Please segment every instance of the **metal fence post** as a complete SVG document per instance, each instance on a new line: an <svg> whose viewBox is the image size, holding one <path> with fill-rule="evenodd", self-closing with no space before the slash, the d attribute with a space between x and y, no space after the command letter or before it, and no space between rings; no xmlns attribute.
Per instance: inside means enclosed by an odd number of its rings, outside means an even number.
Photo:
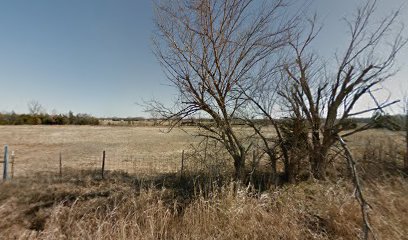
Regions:
<svg viewBox="0 0 408 240"><path fill-rule="evenodd" d="M9 146L5 145L3 166L3 179L4 181L8 179L7 173L8 171L8 147Z"/></svg>
<svg viewBox="0 0 408 240"><path fill-rule="evenodd" d="M103 151L102 166L101 173L102 179L104 179L104 175L105 163L105 159L106 155L105 151Z"/></svg>

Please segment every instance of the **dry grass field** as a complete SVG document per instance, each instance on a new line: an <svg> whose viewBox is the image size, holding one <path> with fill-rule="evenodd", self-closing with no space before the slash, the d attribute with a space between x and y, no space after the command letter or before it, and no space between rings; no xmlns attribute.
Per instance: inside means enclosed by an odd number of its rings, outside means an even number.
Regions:
<svg viewBox="0 0 408 240"><path fill-rule="evenodd" d="M0 152L3 153L3 145L8 144L10 152L15 150L15 176L21 176L43 172L59 172L59 155L61 151L63 162L63 168L82 170L101 168L102 151L106 150L106 170L125 170L132 173L165 172L173 172L180 168L181 151L187 149L190 144L195 141L194 137L181 130L176 129L170 133L166 133L167 129L155 127L130 127L86 126L0 126Z"/></svg>
<svg viewBox="0 0 408 240"><path fill-rule="evenodd" d="M261 192L252 192L244 189L234 192L228 182L215 186L210 193L199 184L197 175L188 176L182 181L179 177L181 151L199 140L178 129L168 134L155 127L112 127L68 126L58 127L36 126L0 126L0 145L8 144L11 151L16 151L15 179L0 184L0 239L357 239L361 234L361 216L359 207L353 195L353 188L348 177L336 177L332 174L330 180L323 182L311 180ZM403 137L401 133L394 133L384 130L373 130L353 137L349 143L358 160L364 183L364 190L371 207L370 220L377 239L408 239L408 187L406 175L400 172ZM103 181L93 170L99 170L102 150L107 151L107 163L108 177ZM63 157L63 177L58 176L59 156L60 151ZM339 171L345 171L341 160L336 163Z"/></svg>

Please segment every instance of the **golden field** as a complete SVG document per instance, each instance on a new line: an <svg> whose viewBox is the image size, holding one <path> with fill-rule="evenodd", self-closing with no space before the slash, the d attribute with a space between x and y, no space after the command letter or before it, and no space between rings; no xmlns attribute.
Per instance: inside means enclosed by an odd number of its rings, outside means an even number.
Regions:
<svg viewBox="0 0 408 240"><path fill-rule="evenodd" d="M8 144L10 153L15 151L15 176L21 176L38 172L59 172L59 154L62 153L63 168L82 170L98 169L101 167L102 151L106 150L106 170L124 170L135 173L158 172L174 172L180 167L180 163L182 150L187 149L191 143L195 141L193 136L177 129L168 133L166 128L152 127L119 127L97 126L0 126L0 138L1 154L4 150L4 145Z"/></svg>
<svg viewBox="0 0 408 240"><path fill-rule="evenodd" d="M61 152L62 160L62 169L85 170L97 170L101 168L102 162L102 152L106 150L106 170L119 170L131 173L141 174L172 173L180 170L182 150L191 151L191 145L199 142L203 138L195 137L196 127L186 127L182 129L174 128L170 133L166 127L141 126L135 127L112 126L0 126L0 153L3 157L4 145L9 145L9 155L13 150L15 154L15 176L24 176L40 172L59 173L59 157ZM391 132L387 130L379 129L364 132L353 136L349 139L351 148L355 150L355 155L360 155L367 145L378 145L382 147L394 148L398 154L402 154L404 137L402 132ZM273 135L273 129L267 128L269 132Z"/></svg>

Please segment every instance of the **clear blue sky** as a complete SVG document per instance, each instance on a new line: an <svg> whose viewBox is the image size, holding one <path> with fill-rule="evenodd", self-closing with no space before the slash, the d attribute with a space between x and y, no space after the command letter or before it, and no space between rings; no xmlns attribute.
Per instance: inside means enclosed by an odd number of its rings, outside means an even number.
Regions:
<svg viewBox="0 0 408 240"><path fill-rule="evenodd" d="M153 29L152 4L150 0L76 0L5 0L0 2L0 111L27 112L27 102L37 99L50 113L54 108L59 112L70 111L88 113L98 116L143 116L142 108L135 104L143 99L155 98L167 102L171 100L174 90L168 84L151 50L151 37ZM320 37L321 50L325 52L334 51L331 44L341 43L344 39L345 28L341 18L350 12L361 0L313 0L311 9L316 11L324 24L324 29ZM386 85L398 98L403 91L408 91L408 48L398 58L403 70ZM381 12L385 12L398 7L406 0L379 0ZM404 6L402 21L408 25L408 6Z"/></svg>

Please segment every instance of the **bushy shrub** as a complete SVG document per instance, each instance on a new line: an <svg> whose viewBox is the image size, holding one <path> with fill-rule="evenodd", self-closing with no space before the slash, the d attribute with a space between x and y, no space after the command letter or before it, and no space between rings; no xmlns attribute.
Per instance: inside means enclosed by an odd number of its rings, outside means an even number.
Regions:
<svg viewBox="0 0 408 240"><path fill-rule="evenodd" d="M97 125L99 124L99 120L98 119L87 114L77 114L75 118L74 116L73 123L71 124L76 125Z"/></svg>

